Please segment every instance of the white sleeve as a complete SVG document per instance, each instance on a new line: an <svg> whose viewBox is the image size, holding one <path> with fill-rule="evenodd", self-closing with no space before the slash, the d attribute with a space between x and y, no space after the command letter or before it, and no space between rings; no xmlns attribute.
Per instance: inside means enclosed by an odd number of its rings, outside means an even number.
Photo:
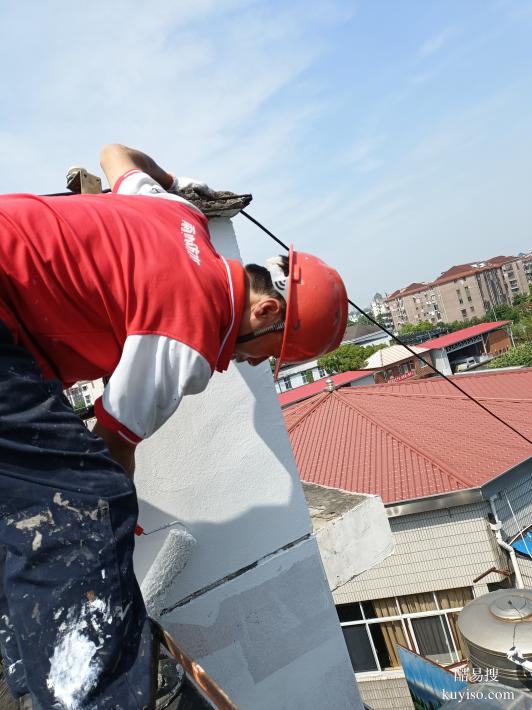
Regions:
<svg viewBox="0 0 532 710"><path fill-rule="evenodd" d="M132 335L127 337L120 361L105 388L101 402L106 415L110 416L120 425L140 439L144 439L154 433L176 410L183 396L198 393L205 389L212 374L210 366L205 358L194 349L176 340L164 336L154 335Z"/></svg>
<svg viewBox="0 0 532 710"><path fill-rule="evenodd" d="M167 192L159 183L147 174L137 169L133 169L121 176L115 185L114 192L118 194L127 195L143 195L166 199L183 204L192 209L199 214L203 214L199 208L187 200L175 194Z"/></svg>

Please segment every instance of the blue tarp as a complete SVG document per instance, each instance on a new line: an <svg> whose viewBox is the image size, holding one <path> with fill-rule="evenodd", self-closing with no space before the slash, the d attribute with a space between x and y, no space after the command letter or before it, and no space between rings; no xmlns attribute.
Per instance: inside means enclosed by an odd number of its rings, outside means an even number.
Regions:
<svg viewBox="0 0 532 710"><path fill-rule="evenodd" d="M529 529L518 536L511 544L515 551L521 555L532 559L532 529Z"/></svg>

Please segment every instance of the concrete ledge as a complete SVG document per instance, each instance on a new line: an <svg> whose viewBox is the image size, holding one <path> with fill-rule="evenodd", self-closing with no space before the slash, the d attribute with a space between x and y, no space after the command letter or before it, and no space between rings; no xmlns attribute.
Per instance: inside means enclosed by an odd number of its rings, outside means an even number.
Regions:
<svg viewBox="0 0 532 710"><path fill-rule="evenodd" d="M329 585L333 591L368 569L377 565L393 553L395 544L384 505L378 496L358 494L308 483L303 483L304 492Z"/></svg>

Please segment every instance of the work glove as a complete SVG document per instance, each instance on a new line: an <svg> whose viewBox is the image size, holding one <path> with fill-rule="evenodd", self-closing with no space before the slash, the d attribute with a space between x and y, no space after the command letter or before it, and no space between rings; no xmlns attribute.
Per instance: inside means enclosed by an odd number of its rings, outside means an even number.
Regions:
<svg viewBox="0 0 532 710"><path fill-rule="evenodd" d="M206 183L184 176L178 177L170 173L174 179L172 184L167 191L174 194L179 194L185 189L192 189L199 195L206 198L213 198L216 192L210 188Z"/></svg>

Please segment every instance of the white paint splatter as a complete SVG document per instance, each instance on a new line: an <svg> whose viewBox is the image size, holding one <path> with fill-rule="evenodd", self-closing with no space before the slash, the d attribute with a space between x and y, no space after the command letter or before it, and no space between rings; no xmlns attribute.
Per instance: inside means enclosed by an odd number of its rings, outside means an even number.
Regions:
<svg viewBox="0 0 532 710"><path fill-rule="evenodd" d="M37 530L35 533L35 535L32 543L32 547L33 551L34 551L38 550L41 546L43 537L41 532Z"/></svg>
<svg viewBox="0 0 532 710"><path fill-rule="evenodd" d="M47 682L48 688L54 693L55 699L61 703L61 708L65 710L82 710L85 699L90 691L97 683L102 667L101 661L97 658L97 651L102 647L103 641L101 630L103 624L112 622L113 618L109 603L97 598L93 598L83 605L78 616L73 608L68 611L67 620L60 625L59 630L61 635L50 661L50 670ZM98 635L98 644L89 637L91 627ZM53 617L58 618L63 609L60 609Z"/></svg>
<svg viewBox="0 0 532 710"><path fill-rule="evenodd" d="M20 665L22 661L21 660L17 660L17 661L13 663L8 666L8 672L10 675L14 673L15 673L16 667L19 663Z"/></svg>
<svg viewBox="0 0 532 710"><path fill-rule="evenodd" d="M48 688L53 691L56 699L62 703L62 707L66 710L81 710L83 701L96 682L101 668L100 663L94 659L98 647L80 629L74 628L67 632L59 644L55 647L53 656L50 660L51 664L50 672L47 681Z"/></svg>
<svg viewBox="0 0 532 710"><path fill-rule="evenodd" d="M14 525L18 529L33 529L39 526L43 523L53 523L53 520L50 511L46 511L44 512L18 522Z"/></svg>

